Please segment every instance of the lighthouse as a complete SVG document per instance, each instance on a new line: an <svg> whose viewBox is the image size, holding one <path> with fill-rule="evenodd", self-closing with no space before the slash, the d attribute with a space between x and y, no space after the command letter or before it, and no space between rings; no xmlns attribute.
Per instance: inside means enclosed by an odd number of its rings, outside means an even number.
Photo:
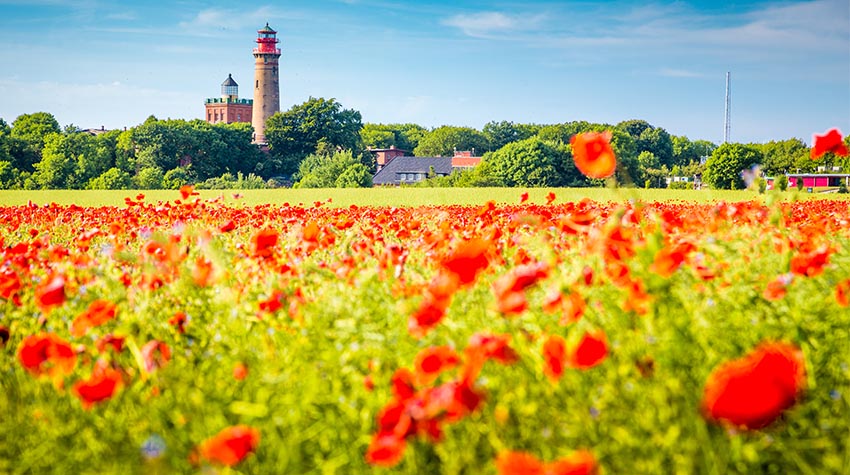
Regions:
<svg viewBox="0 0 850 475"><path fill-rule="evenodd" d="M257 47L253 49L253 55L255 59L255 77L252 122L254 130L254 143L261 144L267 143L265 136L265 125L268 118L280 110L279 65L279 59L282 51L276 47L279 41L276 37L276 32L266 23L265 27L258 30Z"/></svg>

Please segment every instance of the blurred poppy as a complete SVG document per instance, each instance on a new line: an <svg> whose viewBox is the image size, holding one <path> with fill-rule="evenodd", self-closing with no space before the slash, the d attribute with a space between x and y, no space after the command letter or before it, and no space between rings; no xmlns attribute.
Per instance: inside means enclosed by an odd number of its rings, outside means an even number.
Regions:
<svg viewBox="0 0 850 475"><path fill-rule="evenodd" d="M607 357L608 351L607 340L603 331L599 330L594 332L586 332L576 347L572 351L569 358L570 364L572 367L580 369L589 369L601 363Z"/></svg>
<svg viewBox="0 0 850 475"><path fill-rule="evenodd" d="M144 369L149 373L155 371L156 369L164 367L171 357L171 351L166 343L156 340L151 340L141 348L141 353L144 363Z"/></svg>
<svg viewBox="0 0 850 475"><path fill-rule="evenodd" d="M850 279L837 283L835 291L836 300L839 306L846 307L850 304Z"/></svg>
<svg viewBox="0 0 850 475"><path fill-rule="evenodd" d="M612 175L616 168L617 163L615 153L611 147L610 142L612 135L610 131L600 133L594 132L579 133L573 136L570 141L572 149L574 163L581 173L590 178L601 179Z"/></svg>
<svg viewBox="0 0 850 475"><path fill-rule="evenodd" d="M107 366L103 360L97 362L89 379L78 381L74 386L74 392L81 400L84 408L88 409L95 403L111 398L122 381L121 373L113 368Z"/></svg>
<svg viewBox="0 0 850 475"><path fill-rule="evenodd" d="M89 329L103 324L114 318L117 312L116 305L110 301L98 299L92 302L85 311L74 319L71 326L71 335L75 337L79 337L85 334Z"/></svg>
<svg viewBox="0 0 850 475"><path fill-rule="evenodd" d="M54 275L43 282L36 290L36 300L39 306L43 309L47 309L54 306L61 305L66 300L65 289L66 282L64 277L60 275Z"/></svg>
<svg viewBox="0 0 850 475"><path fill-rule="evenodd" d="M442 261L443 268L455 275L458 279L459 284L465 286L471 284L479 272L486 268L489 264L487 253L492 244L489 240L478 238L474 238L459 243Z"/></svg>
<svg viewBox="0 0 850 475"><path fill-rule="evenodd" d="M260 434L257 429L243 425L236 425L224 429L214 436L202 442L198 447L200 456L205 460L227 466L233 466L244 460L247 456L255 451L260 441Z"/></svg>
<svg viewBox="0 0 850 475"><path fill-rule="evenodd" d="M374 435L366 453L366 461L371 465L387 467L391 467L397 464L402 458L406 445L405 439L392 433L378 433Z"/></svg>
<svg viewBox="0 0 850 475"><path fill-rule="evenodd" d="M811 158L816 159L825 154L831 152L837 155L844 156L848 156L848 150L842 139L841 133L837 128L833 128L822 135L813 134L813 146L811 150Z"/></svg>
<svg viewBox="0 0 850 475"><path fill-rule="evenodd" d="M421 384L427 384L434 380L439 374L460 364L460 357L453 349L447 346L438 346L424 349L417 354L414 365L416 372Z"/></svg>
<svg viewBox="0 0 850 475"><path fill-rule="evenodd" d="M553 382L558 380L562 376L567 357L566 350L566 344L563 338L558 335L550 335L544 343L542 348L544 363L544 372Z"/></svg>
<svg viewBox="0 0 850 475"><path fill-rule="evenodd" d="M252 254L256 257L269 257L273 255L276 246L279 238L279 235L277 231L271 228L265 228L261 230L251 238L252 246Z"/></svg>
<svg viewBox="0 0 850 475"><path fill-rule="evenodd" d="M801 252L796 254L791 258L790 265L790 269L792 273L803 276L813 277L822 273L825 267L829 264L829 260L832 250L826 246L821 247L809 252Z"/></svg>
<svg viewBox="0 0 850 475"><path fill-rule="evenodd" d="M805 365L802 352L795 346L785 343L763 343L742 358L725 362L712 371L706 382L703 399L704 414L708 419L726 422L749 429L760 429L770 424L784 412L795 404L805 383Z"/></svg>
<svg viewBox="0 0 850 475"><path fill-rule="evenodd" d="M241 381L245 379L248 375L248 368L245 364L241 362L237 362L234 366L232 371L234 379Z"/></svg>
<svg viewBox="0 0 850 475"><path fill-rule="evenodd" d="M76 355L69 343L52 333L44 333L25 337L21 343L18 353L18 358L24 368L35 375L48 374L52 376L68 375L72 372L76 363Z"/></svg>

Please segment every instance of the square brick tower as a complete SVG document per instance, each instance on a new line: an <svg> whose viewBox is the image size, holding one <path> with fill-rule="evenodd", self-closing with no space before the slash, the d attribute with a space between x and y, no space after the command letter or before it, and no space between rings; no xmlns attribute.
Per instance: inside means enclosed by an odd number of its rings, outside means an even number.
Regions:
<svg viewBox="0 0 850 475"><path fill-rule="evenodd" d="M238 99L238 85L229 73L227 79L221 85L221 98L209 98L205 100L205 120L210 123L229 123L240 122L251 123L252 117L252 99Z"/></svg>

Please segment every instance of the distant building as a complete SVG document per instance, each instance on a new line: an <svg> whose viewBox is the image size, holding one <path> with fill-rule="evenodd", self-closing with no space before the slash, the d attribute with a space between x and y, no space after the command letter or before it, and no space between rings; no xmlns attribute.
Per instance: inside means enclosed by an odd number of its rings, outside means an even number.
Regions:
<svg viewBox="0 0 850 475"><path fill-rule="evenodd" d="M418 157L398 155L388 160L378 171L373 178L373 185L399 185L420 182L430 177L447 176L457 170L472 168L480 163L482 157L473 157L474 151L456 152L453 157Z"/></svg>
<svg viewBox="0 0 850 475"><path fill-rule="evenodd" d="M257 48L253 49L253 55L255 59L255 70L254 101L252 122L254 129L254 143L263 144L267 143L265 135L265 124L269 117L280 111L279 60L282 51L276 47L279 41L276 37L276 32L267 23L264 28L258 30Z"/></svg>
<svg viewBox="0 0 850 475"><path fill-rule="evenodd" d="M239 99L238 94L238 85L230 73L227 78L221 85L221 98L208 98L205 102L205 113L206 121L210 123L232 123L236 122L251 123L252 119L252 107L253 101L249 99Z"/></svg>
<svg viewBox="0 0 850 475"><path fill-rule="evenodd" d="M391 146L390 148L376 149L366 149L374 155L377 165L377 169L379 170L391 160L396 157L401 156L407 156L411 152L404 150L395 148L395 146Z"/></svg>
<svg viewBox="0 0 850 475"><path fill-rule="evenodd" d="M83 129L82 132L85 132L95 136L103 134L111 131L104 128L106 127L102 126L98 130L97 128L91 129Z"/></svg>
<svg viewBox="0 0 850 475"><path fill-rule="evenodd" d="M802 187L807 188L822 188L839 187L842 183L850 189L850 174L834 173L823 173L819 174L787 174L788 186L792 188L797 186L798 182L802 182ZM779 179L783 178L780 175Z"/></svg>

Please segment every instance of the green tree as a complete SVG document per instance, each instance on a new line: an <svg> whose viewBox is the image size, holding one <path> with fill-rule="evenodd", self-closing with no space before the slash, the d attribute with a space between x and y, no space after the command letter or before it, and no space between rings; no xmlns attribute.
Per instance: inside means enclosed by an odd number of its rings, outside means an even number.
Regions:
<svg viewBox="0 0 850 475"><path fill-rule="evenodd" d="M297 174L298 180L295 184L294 188L323 188L346 187L368 187L372 185L372 176L367 167L360 162L358 158L354 156L350 150L345 150L328 155L312 154L305 158L301 163Z"/></svg>
<svg viewBox="0 0 850 475"><path fill-rule="evenodd" d="M297 171L302 160L310 154L315 153L319 144L324 143L343 150L358 150L362 149L360 134L362 123L360 112L345 108L334 99L311 98L307 101L284 112L275 114L268 119L265 132L269 145L271 160L265 163L261 171L266 177L277 174L290 175Z"/></svg>
<svg viewBox="0 0 850 475"><path fill-rule="evenodd" d="M629 120L617 124L617 128L625 132L632 137L635 142L638 154L644 151L652 152L664 166L672 167L674 164L673 142L671 136L663 128L655 127L643 120Z"/></svg>
<svg viewBox="0 0 850 475"><path fill-rule="evenodd" d="M725 143L716 148L706 163L703 175L703 181L712 188L719 189L743 189L745 185L741 177L741 172L761 162L762 156L760 151L754 146L735 143Z"/></svg>
<svg viewBox="0 0 850 475"><path fill-rule="evenodd" d="M146 190L164 189L164 172L159 167L153 166L148 166L141 169L134 179L136 185L139 189Z"/></svg>
<svg viewBox="0 0 850 475"><path fill-rule="evenodd" d="M23 171L33 171L35 164L41 160L46 140L50 135L62 133L60 127L54 116L46 112L37 112L32 114L24 114L16 118L12 124L11 137L19 141L15 148L12 163L19 169Z"/></svg>
<svg viewBox="0 0 850 475"><path fill-rule="evenodd" d="M796 172L797 168L802 168L802 171L814 171L816 165L812 163L808 146L802 140L796 139L790 139L782 141L772 141L758 146L763 154L763 160L761 164L765 173L770 176L781 174Z"/></svg>
<svg viewBox="0 0 850 475"><path fill-rule="evenodd" d="M529 124L518 124L508 121L493 121L486 123L482 130L488 141L489 146L488 151L494 151L500 149L506 144L526 139L538 133L540 126Z"/></svg>
<svg viewBox="0 0 850 475"><path fill-rule="evenodd" d="M88 181L100 175L113 166L112 159L113 155L107 144L97 140L97 138L85 132L78 132L69 134L52 134L47 137L42 154L42 159L36 165L32 178L41 188L52 189L84 189Z"/></svg>
<svg viewBox="0 0 850 475"><path fill-rule="evenodd" d="M452 156L455 150L462 151L473 151L480 153L488 149L488 141L485 135L475 129L467 127L441 126L431 131L420 140L419 144L414 150L414 155L419 156Z"/></svg>
<svg viewBox="0 0 850 475"><path fill-rule="evenodd" d="M196 176L193 171L191 165L188 166L178 167L165 172L162 182L165 189L178 189L185 185L193 184L198 181Z"/></svg>
<svg viewBox="0 0 850 475"><path fill-rule="evenodd" d="M574 186L584 181L574 165L570 151L566 146L545 141L537 137L533 137L528 139L511 143L494 152L486 154L481 166L485 166L485 170L494 176L506 186L535 187Z"/></svg>
<svg viewBox="0 0 850 475"><path fill-rule="evenodd" d="M95 190L102 189L116 190L119 189L129 189L132 185L132 177L127 173L115 167L113 167L87 183L86 188Z"/></svg>

